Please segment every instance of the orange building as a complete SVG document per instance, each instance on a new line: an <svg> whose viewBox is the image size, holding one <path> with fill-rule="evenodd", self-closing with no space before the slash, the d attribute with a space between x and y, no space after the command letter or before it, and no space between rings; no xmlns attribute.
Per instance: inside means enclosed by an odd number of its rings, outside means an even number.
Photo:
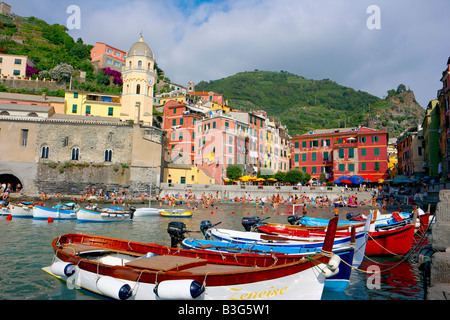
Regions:
<svg viewBox="0 0 450 320"><path fill-rule="evenodd" d="M127 52L113 47L104 43L96 42L95 46L91 50L91 62L99 68L105 68L109 67L111 69L121 72L125 65L125 59Z"/></svg>

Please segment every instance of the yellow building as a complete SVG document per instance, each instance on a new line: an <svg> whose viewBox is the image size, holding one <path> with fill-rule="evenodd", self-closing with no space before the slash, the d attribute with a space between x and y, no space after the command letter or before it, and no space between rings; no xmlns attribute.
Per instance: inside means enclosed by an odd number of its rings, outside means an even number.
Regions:
<svg viewBox="0 0 450 320"><path fill-rule="evenodd" d="M215 179L209 176L203 171L194 166L178 164L170 163L165 169L164 167L163 180L164 183L183 184L206 184L211 185L215 184Z"/></svg>
<svg viewBox="0 0 450 320"><path fill-rule="evenodd" d="M125 60L125 67L122 71L123 84L122 95L122 109L120 115L121 120L127 121L132 120L136 124L140 123L146 125L152 125L153 115L154 91L154 86L157 75L155 68L155 61L154 56L148 45L144 41L142 35L139 40L131 47Z"/></svg>
<svg viewBox="0 0 450 320"><path fill-rule="evenodd" d="M121 109L121 95L115 95L99 93L72 91L66 91L65 96L64 113L70 115L85 115L120 118Z"/></svg>

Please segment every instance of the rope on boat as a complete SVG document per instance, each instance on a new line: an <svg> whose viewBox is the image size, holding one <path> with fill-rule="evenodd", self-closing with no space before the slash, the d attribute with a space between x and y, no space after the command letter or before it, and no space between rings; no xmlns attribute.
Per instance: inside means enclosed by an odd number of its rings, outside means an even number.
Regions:
<svg viewBox="0 0 450 320"><path fill-rule="evenodd" d="M432 219L429 223L427 229L423 234L421 238L415 247L411 249L410 250L403 258L403 259L396 264L386 269L378 271L368 272L367 270L363 270L352 266L350 265L345 261L341 260L341 261L349 266L353 269L361 272L370 274L386 272L391 270L395 268L408 259L412 254L421 244L424 240L426 235L428 234L432 227L432 224L435 218L435 216L434 215ZM379 264L378 262L374 260L369 258L366 254L364 257L373 262ZM391 253L394 254L395 256L395 253Z"/></svg>
<svg viewBox="0 0 450 320"><path fill-rule="evenodd" d="M205 277L202 284L202 288L206 288L206 280L209 273L208 271L205 275Z"/></svg>

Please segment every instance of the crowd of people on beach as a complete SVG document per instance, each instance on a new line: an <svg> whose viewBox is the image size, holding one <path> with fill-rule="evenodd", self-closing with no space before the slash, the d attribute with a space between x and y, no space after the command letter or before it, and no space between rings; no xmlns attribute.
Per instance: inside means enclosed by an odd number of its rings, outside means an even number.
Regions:
<svg viewBox="0 0 450 320"><path fill-rule="evenodd" d="M334 198L329 198L329 196L312 196L306 192L291 192L287 195L274 194L264 197L253 196L246 192L242 197L230 197L226 190L221 196L218 191L211 193L203 192L200 196L189 189L182 193L173 193L167 192L163 195L156 194L155 198L160 207L165 206L171 207L182 206L186 207L191 210L204 209L220 209L219 204L223 203L246 204L253 204L257 210L266 211L272 209L274 213L279 211L281 205L291 204L300 209L295 213L300 213L306 216L308 208L314 209L331 207L336 208L343 206L369 206L373 207L377 206L381 206L381 211L386 212L388 206L398 207L404 205L396 195L388 195L381 187L373 189L372 199L365 194L366 190L361 193L360 189L349 191ZM127 194L125 187L120 190L105 191L101 188L97 189L91 187L83 195L75 197L80 201L104 201L126 206L138 201L148 201L148 193L132 194ZM11 186L7 184L2 184L0 190L0 200L8 199L11 191ZM67 196L58 193L51 195L41 192L38 199L47 200L62 198ZM360 192L363 196L358 199L358 192ZM338 210L334 209L334 214L339 214Z"/></svg>

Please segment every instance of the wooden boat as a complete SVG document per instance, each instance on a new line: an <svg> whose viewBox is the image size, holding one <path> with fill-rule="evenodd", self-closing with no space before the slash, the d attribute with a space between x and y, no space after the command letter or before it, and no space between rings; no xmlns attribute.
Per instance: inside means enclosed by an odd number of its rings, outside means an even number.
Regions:
<svg viewBox="0 0 450 320"><path fill-rule="evenodd" d="M271 247L267 246L254 246L250 244L238 244L211 240L195 239L190 238L182 240L182 247L191 250L207 250L220 253L224 255L230 255L242 258L254 254L275 256L278 260L279 256L286 257L290 257L293 259L300 259L312 253L309 249L305 249L303 253L291 253L290 250L284 250L284 248ZM333 250L333 253L339 256L342 262L338 265L339 271L337 274L326 279L324 289L332 291L344 291L348 286L352 268L353 263L353 259L355 254L355 248L354 244L349 246L340 248Z"/></svg>
<svg viewBox="0 0 450 320"><path fill-rule="evenodd" d="M46 207L37 205L33 205L33 218L37 220L46 220L49 218L56 220L76 220L76 215L77 205L70 203L66 204L58 204L51 208Z"/></svg>
<svg viewBox="0 0 450 320"><path fill-rule="evenodd" d="M189 212L182 209L175 209L171 210L165 210L159 213L161 217L180 218L188 218L192 217L192 212Z"/></svg>
<svg viewBox="0 0 450 320"><path fill-rule="evenodd" d="M372 223L368 236L368 240L365 252L366 255L403 255L409 252L412 245L416 227L416 223L412 222L416 220L419 210L414 210L413 216L410 220L406 220L401 223L395 223L389 224L383 223L383 219L380 225L380 220L376 220L374 225ZM339 232L336 236L339 236L343 233ZM265 232L270 231L265 228Z"/></svg>
<svg viewBox="0 0 450 320"><path fill-rule="evenodd" d="M80 207L76 213L76 218L80 223L89 222L109 222L132 221L135 208L131 206L129 210L125 210L122 208L116 208L108 207L110 208L88 207Z"/></svg>
<svg viewBox="0 0 450 320"><path fill-rule="evenodd" d="M232 244L247 245L247 248L253 248L259 250L267 250L268 247L273 251L287 253L301 253L318 251L322 248L326 232L311 233L311 235L299 237L287 234L283 235L258 233L259 232L246 232L224 229L218 229L214 227L207 230L207 235L212 237L215 241L228 242ZM371 216L370 214L363 231L357 232L354 240L356 251L355 257L353 259L353 264L355 267L360 265L364 257L368 231L370 227ZM352 234L336 232L340 236L336 236L333 245L333 250L351 245L352 241ZM334 217L333 221L338 219Z"/></svg>
<svg viewBox="0 0 450 320"><path fill-rule="evenodd" d="M369 239L366 248L366 255L402 255L407 254L410 250L412 245L415 232L415 224L411 224L401 227L393 228L386 230L371 232L369 232Z"/></svg>
<svg viewBox="0 0 450 320"><path fill-rule="evenodd" d="M335 229L330 225L323 250L319 253L281 264L280 259L276 260L270 255L253 255L250 263L239 264L241 257L230 257L223 259L223 255L209 251L186 250L111 238L74 234L63 235L53 240L52 247L55 255L53 263L42 270L65 281L72 287L83 288L114 299L139 299L152 300L169 299L222 300L226 299L235 300L286 299L321 299L326 276L332 276L337 267L335 256L331 252Z"/></svg>
<svg viewBox="0 0 450 320"><path fill-rule="evenodd" d="M21 202L17 203L9 203L8 207L10 213L12 217L19 218L33 218L33 204L31 203L24 203Z"/></svg>

